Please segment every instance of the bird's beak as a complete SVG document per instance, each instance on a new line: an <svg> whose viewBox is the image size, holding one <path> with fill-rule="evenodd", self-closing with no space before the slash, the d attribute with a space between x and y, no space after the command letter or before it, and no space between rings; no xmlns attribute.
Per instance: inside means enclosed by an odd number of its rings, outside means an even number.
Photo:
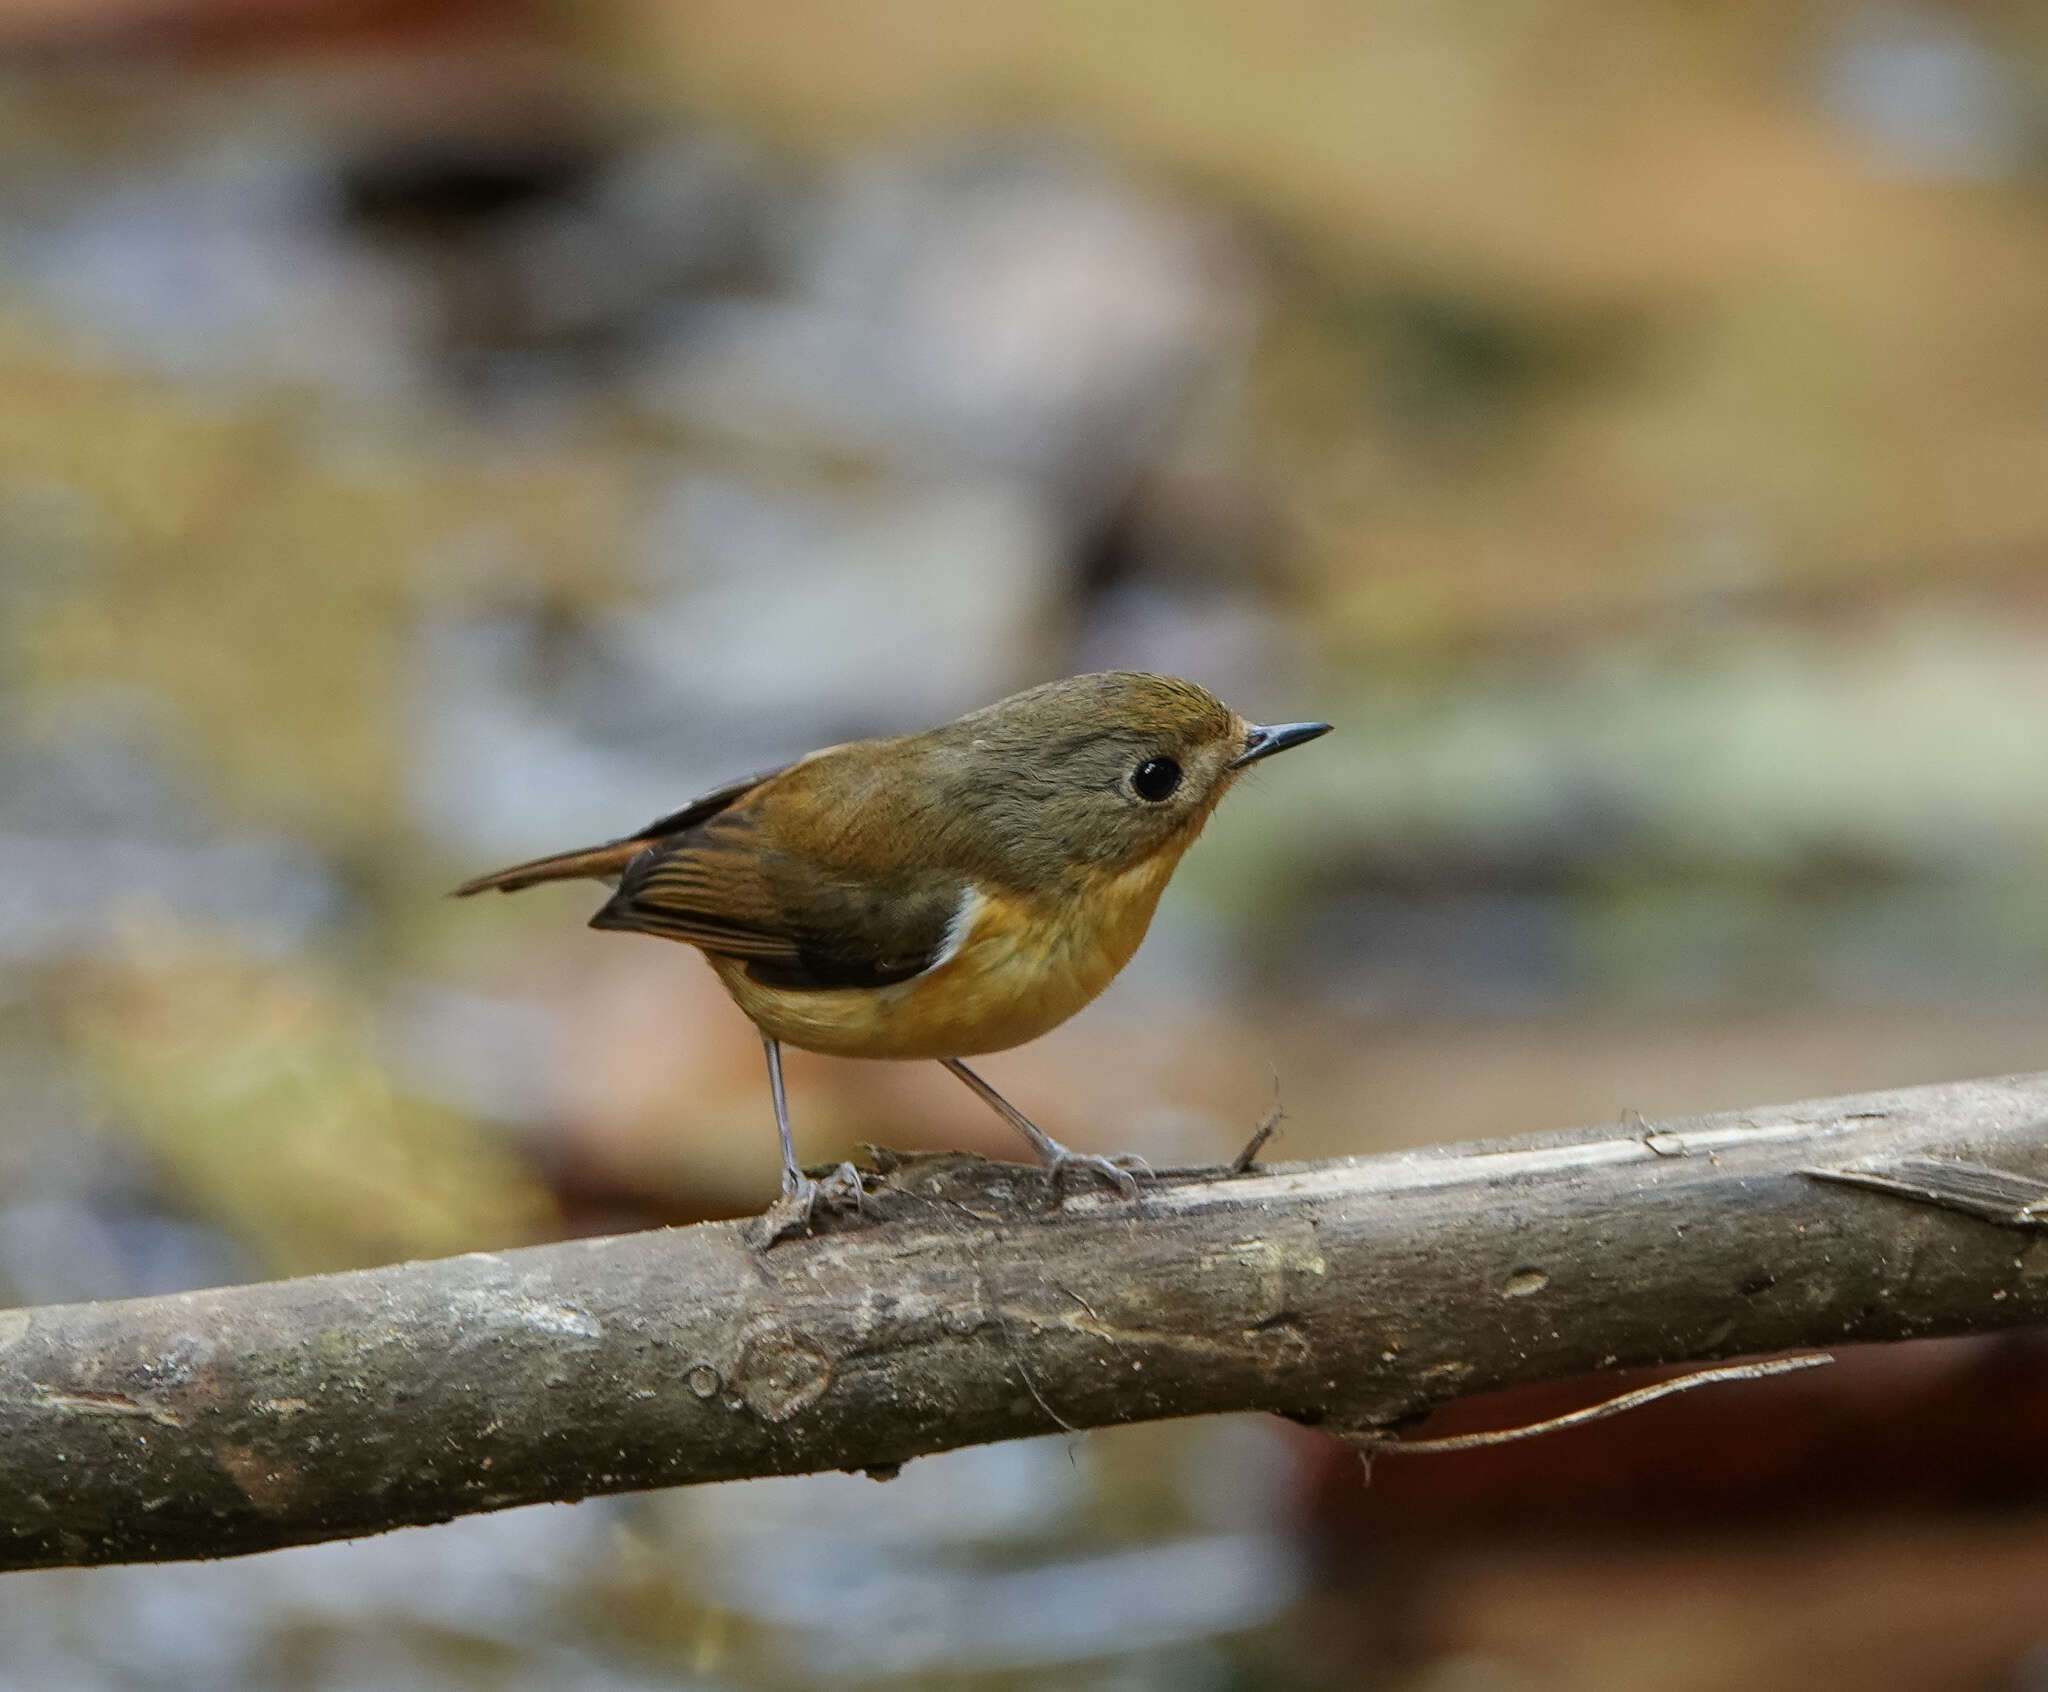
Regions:
<svg viewBox="0 0 2048 1692"><path fill-rule="evenodd" d="M1238 769L1282 751L1304 744L1330 732L1332 725L1320 722L1303 722L1269 726L1254 726L1250 729L1245 750L1225 767L1230 770Z"/></svg>

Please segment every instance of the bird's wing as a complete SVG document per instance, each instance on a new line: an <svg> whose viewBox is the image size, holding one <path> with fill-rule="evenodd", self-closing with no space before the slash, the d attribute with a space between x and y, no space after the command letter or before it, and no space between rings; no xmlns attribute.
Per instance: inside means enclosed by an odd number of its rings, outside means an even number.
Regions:
<svg viewBox="0 0 2048 1692"><path fill-rule="evenodd" d="M926 865L877 871L791 849L783 838L771 839L751 806L729 810L641 852L626 868L615 895L592 920L593 927L638 931L683 941L711 953L747 961L749 975L765 985L797 990L884 986L920 974L945 955L953 922L968 905L969 883L958 873Z"/></svg>

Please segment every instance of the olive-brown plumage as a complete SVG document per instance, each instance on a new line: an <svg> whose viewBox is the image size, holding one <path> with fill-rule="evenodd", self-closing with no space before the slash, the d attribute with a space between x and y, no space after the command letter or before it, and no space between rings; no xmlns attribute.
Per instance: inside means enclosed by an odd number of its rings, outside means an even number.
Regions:
<svg viewBox="0 0 2048 1692"><path fill-rule="evenodd" d="M1095 998L1138 947L1171 870L1244 765L1327 731L1322 723L1258 729L1191 682L1116 671L1047 683L920 734L833 746L771 773L723 787L622 840L511 867L463 885L461 895L573 877L617 878L616 890L591 924L658 935L697 946L767 1042L785 1153L784 1199L771 1214L771 1239L806 1220L816 1191L793 1165L781 1096L778 1041L845 1056L941 1059L1024 1131L1056 1171L1084 1163L1129 1189L1130 1175L1105 1160L1075 1158L1039 1132L957 1060L1034 1039Z"/></svg>

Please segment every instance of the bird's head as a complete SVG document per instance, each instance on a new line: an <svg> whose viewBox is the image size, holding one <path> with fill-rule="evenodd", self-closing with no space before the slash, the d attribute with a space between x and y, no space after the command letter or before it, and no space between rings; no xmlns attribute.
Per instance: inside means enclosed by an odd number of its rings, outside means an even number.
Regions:
<svg viewBox="0 0 2048 1692"><path fill-rule="evenodd" d="M951 807L987 851L1027 885L1049 886L1082 869L1119 871L1165 851L1176 859L1238 776L1249 764L1327 733L1327 723L1252 724L1196 684L1151 673L1103 672L1046 683L959 718L931 736Z"/></svg>

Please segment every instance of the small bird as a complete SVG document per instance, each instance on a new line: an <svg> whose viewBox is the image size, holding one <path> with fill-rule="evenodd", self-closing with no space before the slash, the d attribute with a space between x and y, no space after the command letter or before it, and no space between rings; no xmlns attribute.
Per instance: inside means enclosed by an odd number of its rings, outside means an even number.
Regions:
<svg viewBox="0 0 2048 1692"><path fill-rule="evenodd" d="M616 889L589 926L645 933L697 946L763 1039L783 1161L781 1195L763 1219L763 1245L808 1228L819 1197L859 1200L859 1174L844 1164L820 1187L795 1160L782 1075L781 1045L848 1057L939 1060L1025 1136L1056 1181L1085 1170L1136 1196L1127 1160L1074 1153L1043 1132L962 1060L1015 1046L1047 1032L1093 1000L1136 952L1167 880L1223 795L1250 764L1329 732L1324 722L1254 726L1196 684L1160 675L1108 671L1044 683L920 734L848 742L715 790L624 838L512 866L464 883L458 896L580 877L610 881Z"/></svg>

